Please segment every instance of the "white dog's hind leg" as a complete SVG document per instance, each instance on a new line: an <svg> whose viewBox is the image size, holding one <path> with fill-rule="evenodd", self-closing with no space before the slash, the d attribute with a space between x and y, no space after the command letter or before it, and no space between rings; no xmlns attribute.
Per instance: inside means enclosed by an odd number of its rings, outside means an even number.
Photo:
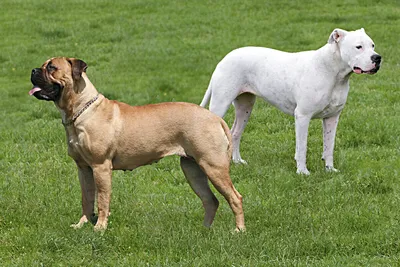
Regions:
<svg viewBox="0 0 400 267"><path fill-rule="evenodd" d="M309 175L310 173L307 168L306 165L307 142L308 134L308 129L311 118L311 116L309 115L305 115L300 113L296 107L295 114L295 119L296 141L296 148L295 159L297 163L297 172L298 174L302 174Z"/></svg>
<svg viewBox="0 0 400 267"><path fill-rule="evenodd" d="M247 162L241 158L240 151L240 142L243 131L247 124L253 108L256 99L255 95L249 93L245 93L238 96L233 102L235 109L235 120L231 130L232 134L233 152L232 158L234 163L238 163L247 164Z"/></svg>
<svg viewBox="0 0 400 267"><path fill-rule="evenodd" d="M336 115L328 118L324 118L323 121L323 151L322 158L325 162L325 167L327 171L330 171L337 172L338 170L334 168L333 161L333 156L334 146L336 131L339 119L340 113Z"/></svg>
<svg viewBox="0 0 400 267"><path fill-rule="evenodd" d="M241 88L243 87L242 84L238 78L229 74L222 73L216 69L213 75L206 93L201 104L202 107L208 98L210 99L209 108L210 111L222 118L224 117L230 106L235 99L239 94Z"/></svg>
<svg viewBox="0 0 400 267"><path fill-rule="evenodd" d="M218 97L211 96L210 104L209 106L209 110L218 116L222 118L224 117L229 108L233 101L233 99L229 99L220 97L216 96Z"/></svg>

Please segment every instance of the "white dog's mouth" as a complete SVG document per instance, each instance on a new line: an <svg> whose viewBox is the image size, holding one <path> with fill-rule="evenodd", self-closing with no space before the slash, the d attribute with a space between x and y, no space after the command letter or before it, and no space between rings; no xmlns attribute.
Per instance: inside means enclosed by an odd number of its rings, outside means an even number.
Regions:
<svg viewBox="0 0 400 267"><path fill-rule="evenodd" d="M379 71L380 66L378 65L376 66L372 69L365 71L360 68L355 66L353 69L353 72L357 74L373 74L377 73L378 69Z"/></svg>

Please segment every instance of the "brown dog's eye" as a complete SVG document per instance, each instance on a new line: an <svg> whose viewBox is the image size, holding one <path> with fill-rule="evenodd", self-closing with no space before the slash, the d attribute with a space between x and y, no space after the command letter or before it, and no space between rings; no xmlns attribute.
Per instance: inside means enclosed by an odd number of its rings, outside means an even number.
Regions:
<svg viewBox="0 0 400 267"><path fill-rule="evenodd" d="M57 70L57 69L54 65L50 64L48 64L46 68L47 68L47 72L48 70L49 72Z"/></svg>

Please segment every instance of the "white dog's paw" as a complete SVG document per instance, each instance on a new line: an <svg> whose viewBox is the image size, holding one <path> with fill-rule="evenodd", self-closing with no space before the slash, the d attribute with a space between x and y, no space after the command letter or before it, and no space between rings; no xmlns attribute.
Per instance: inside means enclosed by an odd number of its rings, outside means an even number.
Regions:
<svg viewBox="0 0 400 267"><path fill-rule="evenodd" d="M310 173L307 168L298 168L296 173L298 174L305 175L310 175Z"/></svg>
<svg viewBox="0 0 400 267"><path fill-rule="evenodd" d="M247 165L248 163L244 160L240 158L233 158L233 162L236 164L240 164Z"/></svg>
<svg viewBox="0 0 400 267"><path fill-rule="evenodd" d="M328 172L336 172L334 173L339 172L340 172L340 171L332 166L325 166L325 170Z"/></svg>

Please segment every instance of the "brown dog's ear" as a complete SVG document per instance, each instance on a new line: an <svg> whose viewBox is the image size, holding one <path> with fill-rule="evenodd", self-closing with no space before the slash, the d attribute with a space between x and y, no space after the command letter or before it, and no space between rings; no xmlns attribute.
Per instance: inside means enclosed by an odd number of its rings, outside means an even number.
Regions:
<svg viewBox="0 0 400 267"><path fill-rule="evenodd" d="M87 67L88 67L86 63L83 61L79 59L71 58L69 58L68 61L71 65L72 72L72 76L74 80L78 80L81 76L83 72L86 72Z"/></svg>

